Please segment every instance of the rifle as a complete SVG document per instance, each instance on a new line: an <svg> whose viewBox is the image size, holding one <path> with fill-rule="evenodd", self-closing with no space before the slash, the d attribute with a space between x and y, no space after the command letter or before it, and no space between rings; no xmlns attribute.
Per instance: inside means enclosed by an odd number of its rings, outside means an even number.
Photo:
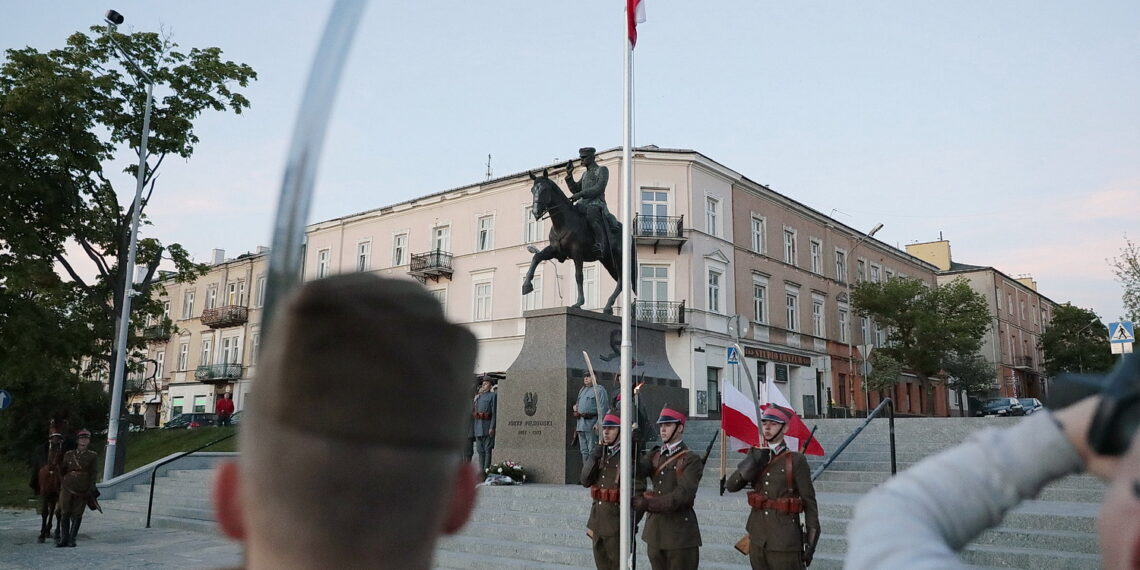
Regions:
<svg viewBox="0 0 1140 570"><path fill-rule="evenodd" d="M702 468L704 463L706 463L711 453L712 448L717 439L720 434L719 430L714 432L714 436L707 446L706 451L703 457L702 462Z"/></svg>
<svg viewBox="0 0 1140 570"><path fill-rule="evenodd" d="M814 433L818 427L818 424L813 426L808 438L805 441L801 449L800 453L804 453L810 444L814 437Z"/></svg>

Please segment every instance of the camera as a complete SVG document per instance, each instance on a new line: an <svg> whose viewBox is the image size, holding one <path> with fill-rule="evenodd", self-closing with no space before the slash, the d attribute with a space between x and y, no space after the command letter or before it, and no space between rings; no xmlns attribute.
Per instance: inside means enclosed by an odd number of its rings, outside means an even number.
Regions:
<svg viewBox="0 0 1140 570"><path fill-rule="evenodd" d="M1107 376L1067 374L1058 378L1048 399L1048 408L1060 409L1089 396L1100 394L1101 400L1089 430L1088 441L1090 448L1099 454L1109 456L1121 456L1128 450L1140 424L1140 357L1134 354L1126 354Z"/></svg>
<svg viewBox="0 0 1140 570"><path fill-rule="evenodd" d="M113 25L120 25L124 22L124 18L121 14L114 10L108 10L105 16L105 21Z"/></svg>

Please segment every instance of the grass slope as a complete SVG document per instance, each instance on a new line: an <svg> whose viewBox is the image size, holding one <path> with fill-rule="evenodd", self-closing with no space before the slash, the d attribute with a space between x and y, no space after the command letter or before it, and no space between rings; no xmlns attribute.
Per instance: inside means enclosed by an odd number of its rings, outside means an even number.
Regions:
<svg viewBox="0 0 1140 570"><path fill-rule="evenodd" d="M128 434L126 441L126 452L125 473L178 452L191 450L236 432L234 427L204 427L190 430L152 430ZM29 464L5 459L0 464L0 507L36 508L39 499L34 496L28 484L31 474ZM236 451L237 438L229 438L202 451L219 452ZM101 473L104 454L105 441L95 440L90 447L100 455L99 473Z"/></svg>

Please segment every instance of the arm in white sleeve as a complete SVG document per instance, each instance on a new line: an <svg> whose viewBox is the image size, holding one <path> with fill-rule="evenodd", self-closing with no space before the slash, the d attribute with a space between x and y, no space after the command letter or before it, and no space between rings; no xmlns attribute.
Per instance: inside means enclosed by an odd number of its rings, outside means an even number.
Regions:
<svg viewBox="0 0 1140 570"><path fill-rule="evenodd" d="M902 568L951 568L965 566L956 553L985 530L999 524L1006 513L1025 499L1034 498L1048 482L1082 470L1084 464L1050 412L1043 410L1006 429L987 428L971 435L964 443L924 460L875 489L859 501L848 527L848 550L844 568L849 569Z"/></svg>

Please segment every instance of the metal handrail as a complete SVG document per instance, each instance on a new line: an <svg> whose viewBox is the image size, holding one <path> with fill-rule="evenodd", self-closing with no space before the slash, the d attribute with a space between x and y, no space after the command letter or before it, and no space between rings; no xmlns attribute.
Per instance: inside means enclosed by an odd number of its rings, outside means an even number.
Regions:
<svg viewBox="0 0 1140 570"><path fill-rule="evenodd" d="M867 417L863 423L830 455L825 463L813 471L811 479L815 481L862 431L872 420L880 414L885 406L888 410L889 438L891 458L891 472L894 476L897 472L893 400L888 397L883 400Z"/></svg>
<svg viewBox="0 0 1140 570"><path fill-rule="evenodd" d="M231 438L237 435L236 429L235 432L194 449L162 461L157 464L152 468L150 480L150 489L146 522L146 528L151 528L151 522L154 493L156 478L158 468L206 448Z"/></svg>

